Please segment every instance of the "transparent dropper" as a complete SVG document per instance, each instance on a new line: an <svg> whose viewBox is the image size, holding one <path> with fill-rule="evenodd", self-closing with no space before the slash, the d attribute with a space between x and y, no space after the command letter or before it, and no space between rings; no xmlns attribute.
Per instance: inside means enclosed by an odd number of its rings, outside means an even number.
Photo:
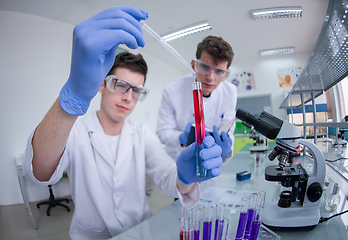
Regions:
<svg viewBox="0 0 348 240"><path fill-rule="evenodd" d="M192 73L196 74L194 70L192 68L182 57L175 49L171 46L160 36L153 30L147 25L146 25L144 21L141 21L140 23L143 29L144 29L152 36L158 41L170 52L186 66L189 68Z"/></svg>

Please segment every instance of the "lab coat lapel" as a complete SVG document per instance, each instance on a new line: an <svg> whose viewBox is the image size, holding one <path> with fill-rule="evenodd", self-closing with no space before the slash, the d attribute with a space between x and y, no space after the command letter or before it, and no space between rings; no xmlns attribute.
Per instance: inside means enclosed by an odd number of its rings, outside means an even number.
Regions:
<svg viewBox="0 0 348 240"><path fill-rule="evenodd" d="M114 165L111 152L110 153L110 149L105 141L104 134L105 134L103 129L96 115L93 119L88 119L93 123L88 125L89 127L88 131L90 136L90 141L92 146L100 155L111 167ZM117 146L114 147L117 148Z"/></svg>
<svg viewBox="0 0 348 240"><path fill-rule="evenodd" d="M120 136L116 157L117 158L116 163L115 170L120 169L121 169L121 165L126 161L130 161L131 160L134 146L134 130L131 126L130 122L127 120L125 120L121 131Z"/></svg>

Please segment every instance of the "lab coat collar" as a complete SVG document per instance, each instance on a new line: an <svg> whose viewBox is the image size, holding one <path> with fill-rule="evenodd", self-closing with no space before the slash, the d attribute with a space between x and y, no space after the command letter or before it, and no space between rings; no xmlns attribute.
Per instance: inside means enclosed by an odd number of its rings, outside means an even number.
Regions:
<svg viewBox="0 0 348 240"><path fill-rule="evenodd" d="M120 135L119 142L117 148L116 159L116 167L112 158L111 150L105 142L104 134L105 134L103 129L97 117L97 112L93 112L95 113L90 114L86 119L88 131L91 143L93 147L111 167L115 167L117 170L125 159L129 158L129 155L134 151L124 151L129 148L133 149L134 141L134 130L127 119L124 122Z"/></svg>

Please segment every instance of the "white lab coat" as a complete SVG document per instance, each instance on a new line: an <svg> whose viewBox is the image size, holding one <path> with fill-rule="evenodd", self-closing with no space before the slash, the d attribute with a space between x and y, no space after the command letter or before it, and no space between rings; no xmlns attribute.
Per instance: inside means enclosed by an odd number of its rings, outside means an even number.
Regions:
<svg viewBox="0 0 348 240"><path fill-rule="evenodd" d="M179 154L183 149L180 144L179 139L180 134L184 131L187 124L194 119L193 113L192 84L195 81L193 75L188 75L180 78L172 80L166 84L163 93L158 118L156 132L162 143L166 145L167 153L175 160ZM225 125L235 117L236 112L237 96L236 87L231 83L223 80L219 85L211 94L209 98L203 97L205 124L208 129L213 130L213 126L216 125L219 129ZM234 135L235 123L228 132L233 142L234 142Z"/></svg>
<svg viewBox="0 0 348 240"><path fill-rule="evenodd" d="M120 136L116 164L111 159L111 151L103 138L104 133L95 112L86 117L77 119L67 141L66 148L52 177L48 182L39 182L32 174L32 138L33 134L29 137L26 150L23 159L23 173L34 182L43 185L53 184L59 181L65 169L68 173L72 197L75 204L75 209L70 228L70 235L72 239L106 239L118 234L148 218L151 214L148 204L145 191L145 180L146 174L151 177L156 185L171 197L178 197L182 203L188 207L193 207L199 199L200 193L198 183L187 195L181 195L178 191L176 185L177 170L175 164L166 153L156 135L147 127L129 120L125 120Z"/></svg>

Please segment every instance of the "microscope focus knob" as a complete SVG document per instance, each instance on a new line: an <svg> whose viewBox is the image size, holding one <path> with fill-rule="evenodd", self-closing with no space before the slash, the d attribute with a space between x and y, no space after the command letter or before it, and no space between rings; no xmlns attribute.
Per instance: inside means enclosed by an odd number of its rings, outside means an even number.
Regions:
<svg viewBox="0 0 348 240"><path fill-rule="evenodd" d="M310 202L315 202L319 200L322 195L322 191L323 191L321 186L320 183L316 182L310 185L307 190L307 196Z"/></svg>

